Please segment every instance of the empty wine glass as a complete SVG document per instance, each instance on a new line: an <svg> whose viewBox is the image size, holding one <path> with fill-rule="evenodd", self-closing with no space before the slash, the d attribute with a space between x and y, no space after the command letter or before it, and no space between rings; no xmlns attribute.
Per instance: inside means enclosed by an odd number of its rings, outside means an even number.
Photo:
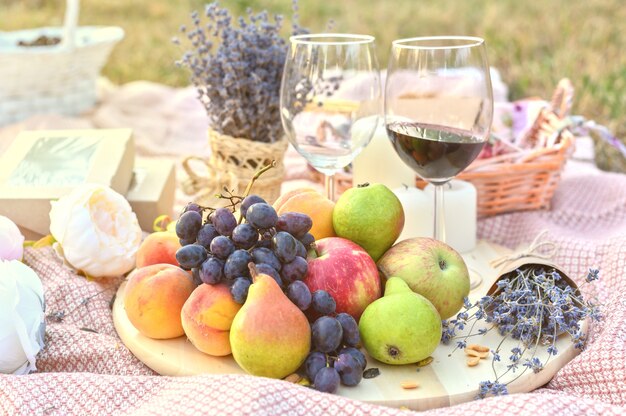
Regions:
<svg viewBox="0 0 626 416"><path fill-rule="evenodd" d="M292 36L281 83L280 102L281 119L288 139L295 148L315 169L324 174L327 197L334 201L334 174L349 165L360 151L370 142L379 120L381 96L380 78L374 44L374 37L365 35L341 34L311 34Z"/></svg>
<svg viewBox="0 0 626 416"><path fill-rule="evenodd" d="M462 171L478 156L489 136L493 113L493 96L487 54L484 40L477 37L455 36L421 37L397 40L392 43L385 90L385 126L394 148L403 161L412 168L421 178L434 185L434 238L445 243L445 235L443 189L445 184Z"/></svg>

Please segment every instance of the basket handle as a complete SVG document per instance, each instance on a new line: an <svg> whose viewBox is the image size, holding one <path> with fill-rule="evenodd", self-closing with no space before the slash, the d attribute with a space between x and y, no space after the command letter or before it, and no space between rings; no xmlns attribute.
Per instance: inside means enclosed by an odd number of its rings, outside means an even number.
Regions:
<svg viewBox="0 0 626 416"><path fill-rule="evenodd" d="M182 163L182 167L189 177L182 184L183 192L189 195L193 195L203 191L203 195L219 193L224 186L230 189L236 189L238 185L238 178L233 172L225 171L220 171L214 168L206 158L194 156L187 156ZM202 162L207 168L207 176L201 176L194 170L190 163L191 161Z"/></svg>
<svg viewBox="0 0 626 416"><path fill-rule="evenodd" d="M192 180L197 182L201 182L207 178L198 174L193 168L190 164L191 161L196 161L200 162L209 167L209 163L205 158L194 156L188 156L183 160L182 165L183 169Z"/></svg>
<svg viewBox="0 0 626 416"><path fill-rule="evenodd" d="M78 19L80 7L80 0L66 0L66 6L64 22L64 31L62 43L62 47L67 50L72 51L75 47L75 36L76 30L78 23Z"/></svg>
<svg viewBox="0 0 626 416"><path fill-rule="evenodd" d="M559 82L553 94L550 105L552 110L560 120L569 115L573 103L574 93L574 87L571 81L567 78L562 78Z"/></svg>

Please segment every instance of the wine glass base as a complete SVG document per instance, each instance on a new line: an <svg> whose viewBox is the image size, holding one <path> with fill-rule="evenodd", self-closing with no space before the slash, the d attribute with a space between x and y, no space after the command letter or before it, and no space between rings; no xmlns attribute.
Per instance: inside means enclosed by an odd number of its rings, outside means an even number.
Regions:
<svg viewBox="0 0 626 416"><path fill-rule="evenodd" d="M469 273L470 285L470 291L471 291L475 289L481 285L483 281L483 278L481 274L473 268L469 267L468 269Z"/></svg>

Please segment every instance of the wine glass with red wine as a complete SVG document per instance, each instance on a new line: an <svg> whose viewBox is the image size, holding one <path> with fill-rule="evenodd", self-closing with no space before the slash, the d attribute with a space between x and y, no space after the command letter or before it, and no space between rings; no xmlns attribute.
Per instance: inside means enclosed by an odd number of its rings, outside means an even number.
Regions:
<svg viewBox="0 0 626 416"><path fill-rule="evenodd" d="M434 238L445 243L445 230L443 204L443 190L445 184L465 169L478 155L489 137L493 114L493 96L489 68L484 40L476 37L456 36L420 37L397 40L392 43L385 89L385 126L394 148L402 160L413 169L423 179L434 185L435 196L434 217Z"/></svg>

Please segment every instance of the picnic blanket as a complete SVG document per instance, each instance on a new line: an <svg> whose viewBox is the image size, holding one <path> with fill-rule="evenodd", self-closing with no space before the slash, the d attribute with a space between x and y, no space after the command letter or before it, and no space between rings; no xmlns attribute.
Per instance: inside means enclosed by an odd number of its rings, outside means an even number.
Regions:
<svg viewBox="0 0 626 416"><path fill-rule="evenodd" d="M15 415L153 414L212 415L407 415L409 411L373 405L319 392L283 381L242 375L205 375L189 377L165 377L157 375L133 356L116 335L111 316L111 301L123 277L89 281L74 274L59 261L50 248L28 249L24 261L42 278L47 307L46 348L38 355L37 372L26 376L0 375L0 414ZM495 414L530 415L626 415L626 175L577 168L568 170L555 194L551 210L507 214L480 220L478 230L480 238L512 248L533 240L540 231L547 230L547 237L560 246L554 261L579 284L592 266L601 269L601 280L585 287L584 297L596 298L602 304L603 320L592 326L587 348L561 370L546 386L530 393L488 398L451 407L426 411L425 415L472 415ZM189 151L205 152L203 115L185 98L190 92L172 89L153 92L152 101L161 111L149 117L138 110L140 99L135 107L121 103L107 108L113 97L91 113L75 119L42 116L0 130L0 152L21 128L113 127L130 126L134 128L140 154L176 158ZM287 155L287 185L307 183L305 162L291 150ZM166 94L179 94L179 100L168 103L158 100ZM172 102L187 110L181 114L170 110ZM168 127L158 130L157 121Z"/></svg>

